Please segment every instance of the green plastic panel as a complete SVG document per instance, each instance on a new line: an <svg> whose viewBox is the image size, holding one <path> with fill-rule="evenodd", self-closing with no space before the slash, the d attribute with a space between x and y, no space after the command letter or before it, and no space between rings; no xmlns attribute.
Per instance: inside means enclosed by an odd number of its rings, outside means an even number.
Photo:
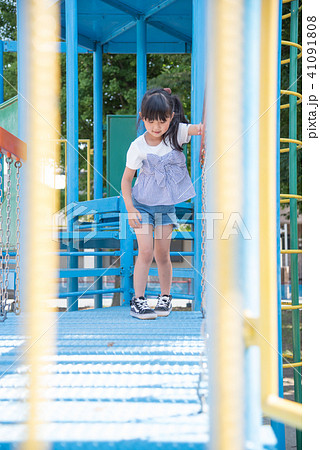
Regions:
<svg viewBox="0 0 320 450"><path fill-rule="evenodd" d="M106 166L107 184L106 189L107 197L119 195L121 188L121 179L125 168L126 158L126 154L131 143L137 136L136 123L136 115L107 115L106 122L106 139L107 145Z"/></svg>
<svg viewBox="0 0 320 450"><path fill-rule="evenodd" d="M18 100L17 96L16 96L0 105L0 126L16 136L18 135Z"/></svg>

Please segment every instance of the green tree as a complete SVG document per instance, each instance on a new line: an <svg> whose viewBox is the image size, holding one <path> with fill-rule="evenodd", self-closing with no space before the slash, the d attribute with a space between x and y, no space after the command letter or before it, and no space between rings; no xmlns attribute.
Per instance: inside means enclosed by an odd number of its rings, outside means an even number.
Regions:
<svg viewBox="0 0 320 450"><path fill-rule="evenodd" d="M10 0L0 0L0 40L16 40L17 35L16 30L16 1ZM5 52L3 60L4 93L4 100L7 100L17 95L17 58L16 53L11 53Z"/></svg>
<svg viewBox="0 0 320 450"><path fill-rule="evenodd" d="M0 39L4 40L5 39L16 40L16 0L0 0Z"/></svg>

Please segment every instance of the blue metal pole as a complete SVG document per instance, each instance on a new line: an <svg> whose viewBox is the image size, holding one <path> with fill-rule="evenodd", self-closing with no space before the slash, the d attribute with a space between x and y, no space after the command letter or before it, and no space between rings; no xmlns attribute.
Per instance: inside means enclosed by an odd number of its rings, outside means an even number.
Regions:
<svg viewBox="0 0 320 450"><path fill-rule="evenodd" d="M78 38L77 15L77 0L65 0L66 24L66 84L67 126L67 204L78 201L79 182L78 173L79 168L78 149ZM78 298L67 297L67 309L73 311L78 309ZM68 281L68 291L78 291L78 278L70 278ZM78 268L78 257L68 256L68 268ZM74 222L73 220L68 220L68 231L72 231ZM68 245L68 251L76 251L71 240Z"/></svg>
<svg viewBox="0 0 320 450"><path fill-rule="evenodd" d="M122 195L119 200L120 220L119 219L120 231L119 237L120 239L120 264L121 302L121 306L130 306L131 295L130 290L134 289L133 288L133 272L134 268L133 247L133 235L130 229L128 220L128 216L123 198Z"/></svg>
<svg viewBox="0 0 320 450"><path fill-rule="evenodd" d="M277 96L278 100L277 109L277 126L276 169L276 175L277 211L277 277L278 287L277 291L278 323L278 363L279 397L283 398L283 371L282 348L282 326L281 303L281 264L280 260L281 256L280 251L280 100L281 78L281 44L282 22L282 1L279 1L279 13L278 36L278 79ZM285 441L285 427L283 423L271 421L271 425L277 438L277 450L285 450L286 446Z"/></svg>
<svg viewBox="0 0 320 450"><path fill-rule="evenodd" d="M102 308L103 306L103 295L101 294L95 294L94 297L94 308ZM95 281L94 283L93 290L102 290L103 288L103 278L104 277L100 276L99 277L95 277ZM94 256L94 267L97 268L102 268L103 264L103 257L101 256ZM99 249L94 249L97 250L101 250Z"/></svg>
<svg viewBox="0 0 320 450"><path fill-rule="evenodd" d="M94 199L102 198L103 194L103 103L102 80L102 47L101 43L97 43L93 56L93 74L94 84L93 88L94 110Z"/></svg>
<svg viewBox="0 0 320 450"><path fill-rule="evenodd" d="M143 16L138 19L137 24L137 57L136 61L137 65L136 67L137 87L137 119L139 114L141 102L144 94L147 88L147 67L146 44L146 23ZM138 135L141 135L144 131L144 127L142 121L138 131Z"/></svg>
<svg viewBox="0 0 320 450"><path fill-rule="evenodd" d="M191 77L191 117L192 123L200 123L202 120L204 97L206 70L206 16L207 0L193 0L192 29L192 54ZM199 154L201 138L193 136L191 146L191 178L194 184L196 192L196 196L193 200L194 210L194 253L193 264L196 270L194 276L194 291L195 299L193 303L193 309L200 310L201 304L201 203L201 170L199 162Z"/></svg>
<svg viewBox="0 0 320 450"><path fill-rule="evenodd" d="M3 57L4 49L3 42L4 41L0 40L0 104L3 103L4 99L4 90L3 73Z"/></svg>
<svg viewBox="0 0 320 450"><path fill-rule="evenodd" d="M27 3L23 0L17 0L17 41L18 89L18 137L28 144L29 115L29 104L25 99L29 98L28 78L29 69L28 58L29 47L28 42L30 34L28 28L28 8ZM28 189L29 185L26 181L27 173L27 167L24 163L21 168L21 188L20 195L21 213L20 242L21 268L20 272L21 284L21 308L24 312L27 308L27 293L26 264L27 264L25 255L28 255L28 236L27 232L28 214ZM32 155L28 146L28 161Z"/></svg>
<svg viewBox="0 0 320 450"><path fill-rule="evenodd" d="M120 222L122 225L122 230L125 230L127 236L124 240L120 238L120 246L121 254L125 252L121 258L121 288L123 288L123 299L124 305L129 305L131 296L128 289L133 288L133 279L132 275L133 271L133 239L127 219L123 219L126 215L126 210L124 206L123 198L121 196L120 201ZM136 69L137 101L136 111L138 121L141 103L143 96L147 89L147 63L146 40L146 23L144 18L142 15L137 21L137 46ZM146 129L141 121L137 133L138 136L142 134Z"/></svg>
<svg viewBox="0 0 320 450"><path fill-rule="evenodd" d="M244 66L243 98L244 102L243 125L244 132L243 139L243 165L244 169L243 200L243 220L252 238L248 240L242 239L240 245L240 252L243 256L241 272L244 303L243 308L248 311L254 317L259 317L260 276L259 271L259 106L260 74L259 70L260 58L260 36L261 2L256 0L245 0L244 23ZM261 448L261 437L258 431L262 425L260 379L260 354L258 346L248 346L245 351L245 409L246 413L245 422L245 438L248 448Z"/></svg>
<svg viewBox="0 0 320 450"><path fill-rule="evenodd" d="M94 110L94 199L102 198L103 194L103 99L102 76L102 47L101 43L97 43L93 56L93 74L94 84L93 88ZM94 308L102 308L103 304L103 298L102 294L96 294L94 297ZM101 290L103 286L103 277L96 277L93 290ZM102 256L95 256L94 259L95 263L95 267L102 267L103 261Z"/></svg>

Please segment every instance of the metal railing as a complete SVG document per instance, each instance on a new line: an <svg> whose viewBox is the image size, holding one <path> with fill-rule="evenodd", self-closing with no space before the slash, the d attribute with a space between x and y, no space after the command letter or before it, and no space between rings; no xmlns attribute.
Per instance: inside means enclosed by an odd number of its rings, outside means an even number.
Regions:
<svg viewBox="0 0 320 450"><path fill-rule="evenodd" d="M85 291L78 290L59 293L59 298L67 298L67 309L77 310L79 297L95 296L94 308L100 308L104 305L102 295L120 292L122 299L121 304L128 305L134 292L133 281L134 257L139 253L135 250L134 241L135 237L129 226L127 213L123 199L119 197L111 197L77 203L68 209L68 220L74 225L70 231L59 230L59 240L62 247L73 240L73 248L77 249L88 248L89 252L75 251L59 251L57 255L69 258L89 256L95 256L94 267L86 268L71 268L68 261L68 267L59 270L59 278L69 278L94 277L95 281ZM115 276L120 277L120 287L102 289L102 277ZM194 270L189 268L173 268L173 277L194 279ZM194 236L193 231L174 231L172 238L193 240ZM117 257L116 261L108 267L103 267L102 256L110 256ZM171 251L170 256L194 256L194 251ZM178 294L179 298L194 300L194 294ZM80 218L89 216L95 217L93 221L83 223ZM157 276L157 268L150 268L149 276ZM156 291L147 290L146 295L157 295ZM189 209L192 203L184 203L182 207ZM193 221L187 220L188 224ZM96 284L100 283L99 289ZM186 223L180 220L179 223Z"/></svg>

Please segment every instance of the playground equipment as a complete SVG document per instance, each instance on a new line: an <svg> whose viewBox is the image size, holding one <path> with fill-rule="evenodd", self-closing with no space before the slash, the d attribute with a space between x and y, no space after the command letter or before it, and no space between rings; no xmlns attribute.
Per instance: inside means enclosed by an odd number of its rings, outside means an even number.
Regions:
<svg viewBox="0 0 320 450"><path fill-rule="evenodd" d="M302 196L298 195L297 186L298 171L297 170L297 153L302 147L302 142L298 138L297 119L297 107L302 101L302 96L298 91L298 71L297 64L302 55L302 48L298 41L298 31L299 11L301 11L302 5L298 6L300 1L296 0L291 2L290 12L282 15L282 20L290 19L290 41L282 40L281 45L290 47L290 57L286 58L281 61L282 71L287 70L289 65L289 89L280 90L281 95L289 95L289 103L281 104L280 110L289 109L289 136L280 138L280 143L289 143L289 147L279 149L285 158L289 158L289 194L280 194L280 203L290 202L290 249L281 250L281 254L290 254L291 260L291 303L281 302L281 310L292 314L292 331L293 353L292 363L286 359L282 369L290 368L294 368L294 397L296 402L301 403L302 399L301 372L302 363L301 356L300 331L300 311L302 307L299 300L299 284L298 261L298 254L302 253L302 250L298 248L298 231L297 218L298 214L297 201L302 201ZM296 434L297 448L302 449L302 440L301 431L297 430Z"/></svg>
<svg viewBox="0 0 320 450"><path fill-rule="evenodd" d="M43 146L49 160L55 160L50 150L53 139L57 139L58 122L56 111L59 75L55 58L50 46L37 47L34 43L57 42L58 11L48 2L35 0L28 5L18 1L19 45L20 137L31 144L25 199L31 212L26 225L32 232L28 255L28 273L24 285L25 304L30 314L25 335L29 336L26 367L30 368L30 384L23 380L21 386L28 388L30 408L23 408L27 425L13 435L11 442L26 440L26 448L41 449L40 432L57 447L76 447L81 418L74 417L78 398L85 401L81 414L90 409L90 420L85 424L86 436L80 435L85 444L94 440L98 448L110 443L139 448L192 446L203 449L207 442L211 449L232 450L248 447L283 450L284 446L284 423L301 429L301 405L281 399L281 370L282 362L277 315L280 309L278 262L280 254L276 229L281 195L276 189L278 146L277 113L280 109L278 83L281 4L276 0L238 2L233 9L227 1L165 1L152 6L142 1L136 6L108 0L94 3L97 7L87 20L87 4L73 0L62 2L61 11L67 22L61 33L67 39L68 181L68 229L58 236L69 260L69 268L60 270L60 276L71 278L68 288L68 312L60 316L56 354L53 348L55 323L44 310L44 301L55 296L53 279L58 251L48 232L48 217L52 212L52 191L37 177ZM206 157L202 171L199 162L199 138L192 147L192 178L198 194L193 203L178 205L180 217L188 212L193 229L188 235L178 232L175 236L193 241L194 248L182 256L192 256L193 268L177 274L193 278L193 310L186 316L173 315L169 326L159 320L155 329L143 329L125 319L126 309L102 310L102 274L120 275L121 285L111 291L123 293L123 306L127 305L132 293L132 274L135 250L133 237L129 229L121 196L102 198L102 93L101 88L102 52L128 49L137 44L138 105L146 86L146 51L155 51L161 42L167 51L190 51L191 40L193 51L192 74L192 121L200 122L203 108L205 61L208 54L207 124ZM94 200L78 203L77 68L78 42L94 51L95 132L94 137ZM182 434L168 433L167 421L159 434L146 434L148 428L136 422L128 401L122 409L118 404L128 398L138 411L154 410L162 414L158 404L163 378L155 384L152 377L162 375L167 371L164 414L180 422ZM96 277L90 295L95 295L95 311L76 312L78 297L87 293L78 291L77 278L88 273ZM54 426L42 427L39 406L43 400L43 372L51 369L53 388L48 382L45 407ZM77 265L81 247L94 248L89 254L95 257L95 268L81 270ZM99 410L92 409L92 400L115 401L111 415L106 404L102 404L101 422L97 425ZM67 399L73 422L66 432L60 416ZM120 267L103 267L102 258L106 254L120 258ZM213 31L206 53L203 36L206 16ZM20 100L30 91L31 104L43 115L28 114L27 105ZM134 425L143 433L128 440L123 433ZM119 18L116 27L101 36L113 22L107 18L107 12ZM207 352L209 363L208 396L199 385L206 383ZM161 31L153 36L153 41L146 41L146 27ZM201 302L207 312L201 338ZM90 214L94 216L94 223L81 222L77 219ZM15 367L10 387L22 379ZM207 397L209 406L209 428L203 403ZM262 424L262 415L272 418L272 427ZM167 13L172 13L172 27L166 27ZM152 413L144 419L160 426ZM195 396L195 390L202 401L201 415ZM11 322L9 335L15 335L17 325ZM188 434L196 422L197 435ZM177 405L183 402L189 417ZM192 10L192 37L185 32L191 29L191 6ZM233 233L235 222L242 233ZM148 379L148 391L140 384ZM214 236L208 235L214 221ZM32 69L31 75L24 72L26 66ZM206 245L208 251L207 260L203 257ZM9 400L8 409L12 417L12 405ZM183 372L187 377L175 378ZM116 375L107 384L111 373Z"/></svg>
<svg viewBox="0 0 320 450"><path fill-rule="evenodd" d="M20 169L22 165L21 159L26 160L26 145L12 134L1 127L0 128L0 246L1 268L1 289L0 312L0 321L5 321L10 306L9 297L9 277L11 272L14 278L13 287L13 309L16 314L19 314L21 310L20 305L20 186ZM15 252L10 249L12 228L12 188L12 184L16 187L15 198L15 215L16 231ZM4 171L5 163L7 170L7 181L5 190L4 175ZM15 178L13 181L12 164L15 168ZM13 270L8 267L15 263L15 269ZM11 260L14 255L16 260Z"/></svg>

